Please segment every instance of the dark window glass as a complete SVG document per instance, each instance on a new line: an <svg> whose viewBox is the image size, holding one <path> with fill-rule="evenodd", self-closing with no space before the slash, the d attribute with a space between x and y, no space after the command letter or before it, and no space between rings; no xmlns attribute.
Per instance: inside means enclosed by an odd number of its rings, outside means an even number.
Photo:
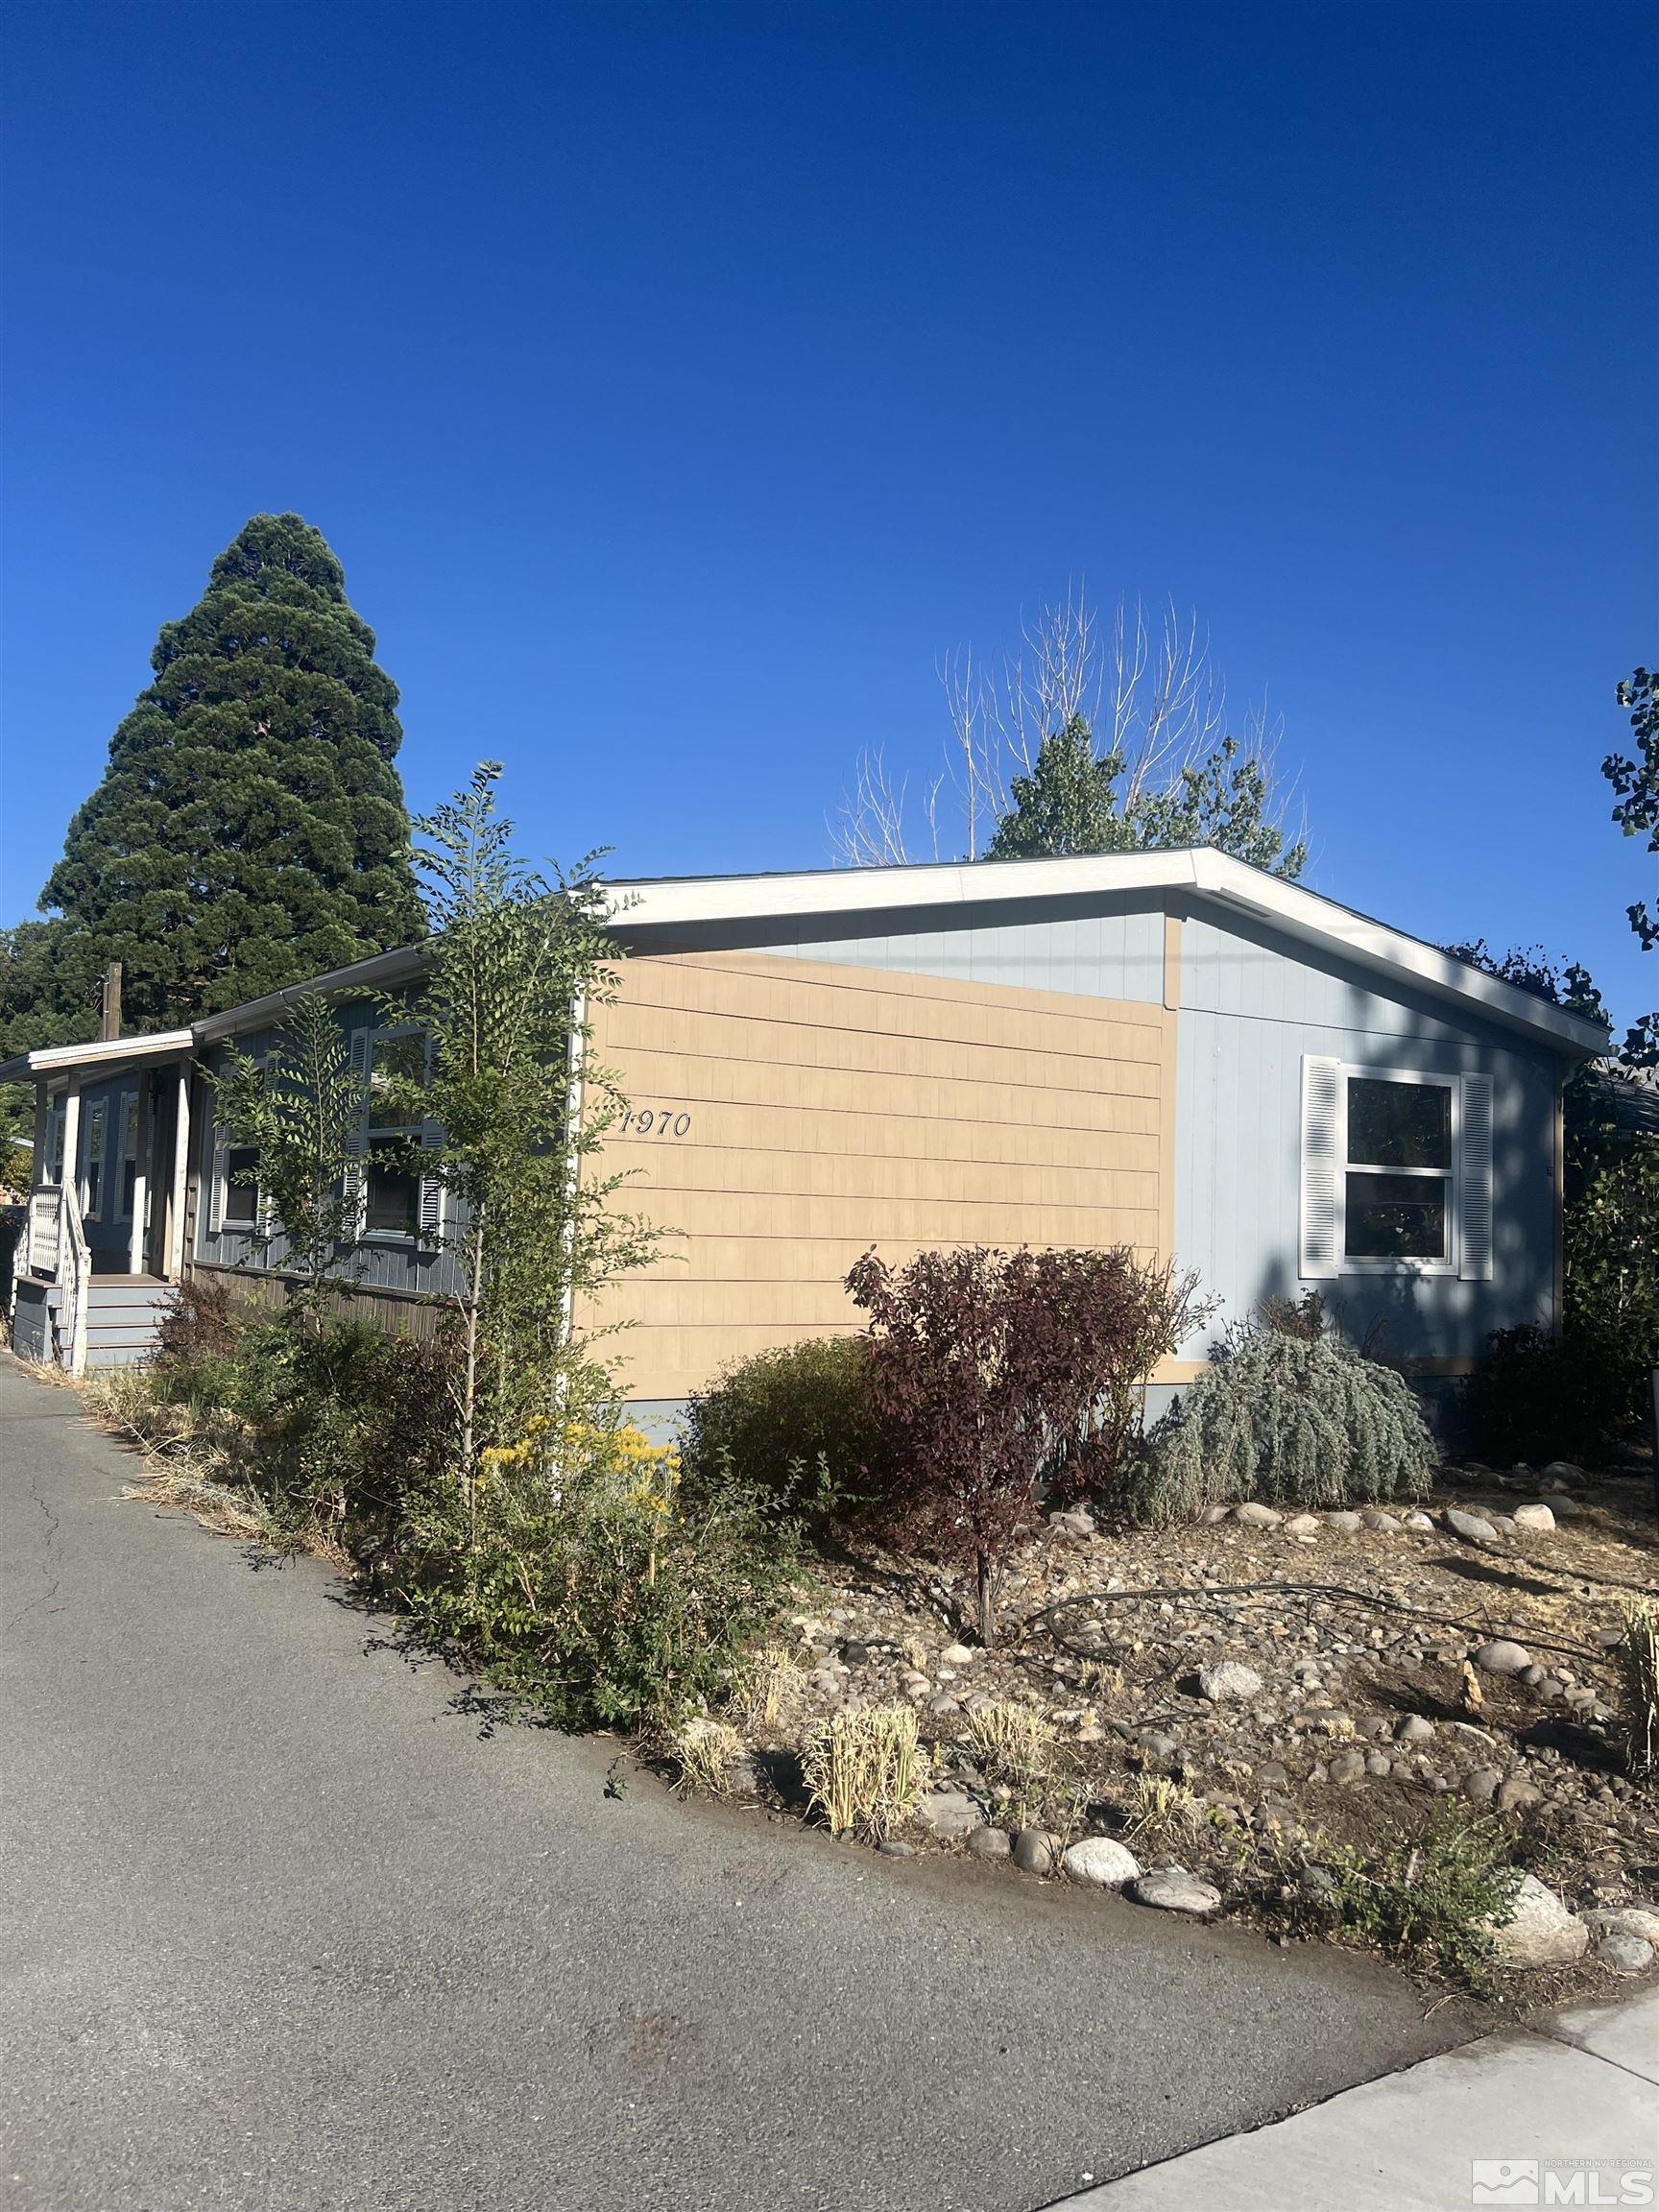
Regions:
<svg viewBox="0 0 1659 2212"><path fill-rule="evenodd" d="M258 1152L254 1147L231 1147L226 1154L226 1186L222 1221L226 1227L252 1229L256 1222Z"/></svg>
<svg viewBox="0 0 1659 2212"><path fill-rule="evenodd" d="M1351 1258L1443 1260L1446 1256L1447 1179L1433 1176L1350 1173L1346 1179L1346 1254Z"/></svg>
<svg viewBox="0 0 1659 2212"><path fill-rule="evenodd" d="M1364 1077L1348 1078L1348 1159L1351 1164L1389 1167L1451 1168L1451 1089L1438 1083L1403 1083Z"/></svg>
<svg viewBox="0 0 1659 2212"><path fill-rule="evenodd" d="M124 1216L131 1217L134 1206L136 1175L136 1160L130 1157L123 1162L121 1209Z"/></svg>
<svg viewBox="0 0 1659 2212"><path fill-rule="evenodd" d="M405 1128L420 1118L419 1111L407 1098L399 1099L387 1094L395 1089L424 1088L426 1045L423 1033L378 1038L373 1044L369 1104L369 1123L372 1128Z"/></svg>
<svg viewBox="0 0 1659 2212"><path fill-rule="evenodd" d="M371 1231L415 1234L419 1227L420 1178L404 1165L404 1148L400 1142L372 1144L367 1165L366 1228Z"/></svg>

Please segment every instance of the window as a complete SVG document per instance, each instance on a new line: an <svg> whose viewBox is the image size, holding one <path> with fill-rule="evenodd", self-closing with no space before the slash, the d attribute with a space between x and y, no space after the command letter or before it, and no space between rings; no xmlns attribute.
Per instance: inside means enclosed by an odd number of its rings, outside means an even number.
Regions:
<svg viewBox="0 0 1659 2212"><path fill-rule="evenodd" d="M65 1134L66 1108L64 1099L58 1097L48 1109L45 1132L45 1154L41 1178L44 1185L57 1186L61 1183Z"/></svg>
<svg viewBox="0 0 1659 2212"><path fill-rule="evenodd" d="M132 1215L136 1189L139 1100L137 1093L128 1093L122 1097L120 1111L121 1142L120 1153L119 1218L130 1221Z"/></svg>
<svg viewBox="0 0 1659 2212"><path fill-rule="evenodd" d="M108 1105L102 1099L92 1104L87 1111L85 1165L83 1187L83 1214L88 1220L101 1217Z"/></svg>
<svg viewBox="0 0 1659 2212"><path fill-rule="evenodd" d="M259 1159L257 1147L227 1146L223 1154L223 1181L220 1211L220 1225L223 1230L252 1233L258 1227L259 1196L257 1185Z"/></svg>
<svg viewBox="0 0 1659 2212"><path fill-rule="evenodd" d="M1448 1073L1345 1065L1336 1059L1309 1054L1302 1061L1300 1277L1304 1280L1331 1279L1349 1273L1455 1274L1466 1280L1491 1280L1493 1273L1493 1077L1481 1070Z"/></svg>
<svg viewBox="0 0 1659 2212"><path fill-rule="evenodd" d="M1452 1082L1345 1071L1344 1255L1350 1262L1407 1262L1448 1264L1453 1257L1454 1094Z"/></svg>
<svg viewBox="0 0 1659 2212"><path fill-rule="evenodd" d="M410 1090L423 1090L427 1075L427 1046L423 1031L413 1028L378 1033L370 1042L365 1132L364 1231L370 1235L417 1236L423 1220L423 1180L412 1154L425 1140L427 1125Z"/></svg>

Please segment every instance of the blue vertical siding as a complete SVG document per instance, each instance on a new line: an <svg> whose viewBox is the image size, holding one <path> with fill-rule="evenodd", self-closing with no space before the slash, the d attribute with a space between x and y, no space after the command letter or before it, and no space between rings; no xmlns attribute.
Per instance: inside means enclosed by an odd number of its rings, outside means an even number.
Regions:
<svg viewBox="0 0 1659 2212"><path fill-rule="evenodd" d="M1247 1317L1263 1297L1320 1289L1356 1339L1379 1329L1379 1349L1388 1357L1472 1358L1491 1329L1551 1319L1554 1251L1554 1055L1408 987L1390 991L1368 974L1246 925L1190 918L1183 929L1177 1081L1176 1254L1224 1304L1211 1330ZM1493 1081L1494 1276L1479 1283L1445 1276L1350 1274L1310 1285L1299 1276L1301 1065L1305 1053L1431 1073L1486 1072Z"/></svg>

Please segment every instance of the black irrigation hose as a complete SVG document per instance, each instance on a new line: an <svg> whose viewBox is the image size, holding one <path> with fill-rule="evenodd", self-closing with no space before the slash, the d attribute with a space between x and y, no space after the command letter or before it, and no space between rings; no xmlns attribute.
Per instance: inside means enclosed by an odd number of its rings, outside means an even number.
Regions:
<svg viewBox="0 0 1659 2212"><path fill-rule="evenodd" d="M1203 1600L1226 1597L1258 1597L1320 1596L1351 1600L1364 1606L1380 1606L1411 1619L1456 1627L1467 1636L1494 1639L1493 1629L1473 1626L1456 1616L1415 1608L1384 1595L1360 1592L1346 1586L1322 1583L1273 1582L1194 1588L1183 1585L1119 1590L1080 1592L1059 1599L1025 1618L1022 1626L1027 1630L1072 1607L1166 1599ZM1551 1651L1599 1667L1609 1665L1609 1654L1572 1645L1554 1643L1526 1635L1526 1647ZM1048 1632L1062 1647L1079 1657L1094 1657L1055 1627Z"/></svg>

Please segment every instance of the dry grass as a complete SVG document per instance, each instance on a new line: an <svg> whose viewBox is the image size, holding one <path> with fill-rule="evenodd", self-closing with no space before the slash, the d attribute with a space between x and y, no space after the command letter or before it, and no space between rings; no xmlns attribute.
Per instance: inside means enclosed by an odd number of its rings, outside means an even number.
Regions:
<svg viewBox="0 0 1659 2212"><path fill-rule="evenodd" d="M671 1749L680 1769L676 1787L687 1793L697 1791L719 1798L729 1796L732 1787L732 1768L744 1750L738 1730L729 1723L707 1718L695 1718L685 1722L673 1737Z"/></svg>
<svg viewBox="0 0 1659 2212"><path fill-rule="evenodd" d="M747 1725L772 1730L804 1700L806 1674L793 1651L783 1647L768 1645L757 1650L752 1657L739 1700Z"/></svg>
<svg viewBox="0 0 1659 2212"><path fill-rule="evenodd" d="M1163 1840L1195 1834L1203 1822L1204 1809L1197 1795L1184 1783L1169 1776L1143 1774L1137 1778L1130 1793L1129 1817L1126 1833L1132 1840L1155 1837Z"/></svg>
<svg viewBox="0 0 1659 2212"><path fill-rule="evenodd" d="M1614 1654L1621 1682L1626 1765L1633 1775L1647 1777L1659 1770L1659 1605L1639 1599L1624 1607L1624 1634Z"/></svg>
<svg viewBox="0 0 1659 2212"><path fill-rule="evenodd" d="M918 1743L916 1711L909 1707L865 1708L838 1714L810 1732L802 1745L803 1769L813 1805L823 1813L833 1835L853 1834L878 1843L910 1819L927 1780L926 1757Z"/></svg>
<svg viewBox="0 0 1659 2212"><path fill-rule="evenodd" d="M985 1704L967 1717L967 1733L987 1778L1026 1791L1042 1784L1050 1774L1054 1757L1055 1734L1052 1721L1043 1710L998 1699Z"/></svg>

